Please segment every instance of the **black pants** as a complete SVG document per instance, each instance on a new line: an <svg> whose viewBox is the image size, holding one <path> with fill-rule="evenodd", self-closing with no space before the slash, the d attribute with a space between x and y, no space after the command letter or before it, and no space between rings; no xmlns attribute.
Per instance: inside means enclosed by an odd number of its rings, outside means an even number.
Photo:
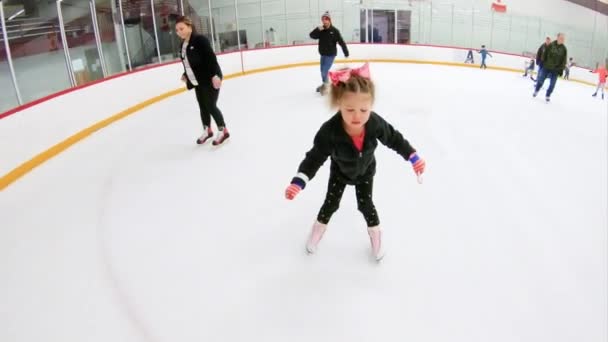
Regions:
<svg viewBox="0 0 608 342"><path fill-rule="evenodd" d="M225 124L222 112L220 110L217 106L217 102L219 95L219 90L212 87L205 87L197 86L194 88L199 106L201 119L204 127L205 126L209 127L211 123L211 116L215 120L216 124L219 128L225 127Z"/></svg>
<svg viewBox="0 0 608 342"><path fill-rule="evenodd" d="M355 185L356 189L356 194L358 209L363 215L368 226L371 227L379 225L379 220L377 212L372 200L373 181L373 177L372 177ZM320 223L327 224L334 213L338 210L340 201L342 197L346 184L342 182L335 176L331 174L329 179L327 192L325 200L319 212L317 219Z"/></svg>

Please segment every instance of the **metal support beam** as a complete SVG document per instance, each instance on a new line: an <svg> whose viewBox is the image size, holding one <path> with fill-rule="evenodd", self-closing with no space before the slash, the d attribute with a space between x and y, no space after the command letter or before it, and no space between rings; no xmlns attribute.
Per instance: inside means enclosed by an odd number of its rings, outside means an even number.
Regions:
<svg viewBox="0 0 608 342"><path fill-rule="evenodd" d="M129 47L126 34L126 28L124 22L124 15L123 11L122 0L118 0L120 17L121 21L121 30L122 30L125 47L129 71L133 70L132 69L132 66L130 56Z"/></svg>
<svg viewBox="0 0 608 342"><path fill-rule="evenodd" d="M394 44L397 44L398 42L398 11L399 10L395 9L394 14L395 18L394 25Z"/></svg>
<svg viewBox="0 0 608 342"><path fill-rule="evenodd" d="M451 34L451 40L450 44L453 46L457 46L456 45L454 42L454 16L455 6L453 3L451 6L451 26L450 30Z"/></svg>
<svg viewBox="0 0 608 342"><path fill-rule="evenodd" d="M235 14L236 24L237 38L238 50L241 50L241 46L240 33L239 27L238 8L238 1L236 0L234 0L234 4Z"/></svg>
<svg viewBox="0 0 608 342"><path fill-rule="evenodd" d="M365 8L365 42L368 43L369 43L369 28L370 30L369 23L369 12L368 8Z"/></svg>
<svg viewBox="0 0 608 342"><path fill-rule="evenodd" d="M158 63L162 63L160 48L159 43L157 26L155 12L154 4L154 0L150 0L151 10L153 22L154 35L155 39L156 49L157 49Z"/></svg>
<svg viewBox="0 0 608 342"><path fill-rule="evenodd" d="M263 5L263 0L259 0L260 10L261 25L262 35L262 47L266 47L266 38L267 40L266 33L264 24Z"/></svg>
<svg viewBox="0 0 608 342"><path fill-rule="evenodd" d="M69 46L68 48L67 38L65 30L64 20L62 15L61 0L57 0L56 3L61 36L64 49L64 53L65 57L66 67L68 74L72 87L76 86L77 84L75 77L71 59L69 52Z"/></svg>
<svg viewBox="0 0 608 342"><path fill-rule="evenodd" d="M430 16L429 35L429 44L433 44L432 40L433 26L433 5L431 0L429 4L430 12Z"/></svg>
<svg viewBox="0 0 608 342"><path fill-rule="evenodd" d="M284 0L284 12L285 30L285 45L291 45L289 42L289 32L287 16L287 0Z"/></svg>
<svg viewBox="0 0 608 342"><path fill-rule="evenodd" d="M102 73L105 79L108 75L105 60L102 47L101 41L101 37L100 33L97 19L97 15L95 5L95 0L90 0L89 4L92 18L92 21L97 48L101 65Z"/></svg>
<svg viewBox="0 0 608 342"><path fill-rule="evenodd" d="M372 7L371 12L371 23L370 32L368 32L368 36L371 32L371 42L373 45L374 41L374 33L373 35L374 29L374 16L373 14L374 10Z"/></svg>
<svg viewBox="0 0 608 342"><path fill-rule="evenodd" d="M494 19L495 21L494 14L496 12L492 11L491 14L491 22L490 37L490 41L489 48L491 49L493 48L493 44L494 26Z"/></svg>
<svg viewBox="0 0 608 342"><path fill-rule="evenodd" d="M208 4L209 17L211 30L210 30L212 42L212 44L214 52L217 52L215 40L214 19L213 21L212 10L210 0L207 0Z"/></svg>
<svg viewBox="0 0 608 342"><path fill-rule="evenodd" d="M13 63L12 62L9 40L8 39L8 34L6 28L5 16L4 12L3 3L4 2L0 1L0 23L2 30L6 53L9 67L12 80L14 88L19 105L23 104L17 81Z"/></svg>

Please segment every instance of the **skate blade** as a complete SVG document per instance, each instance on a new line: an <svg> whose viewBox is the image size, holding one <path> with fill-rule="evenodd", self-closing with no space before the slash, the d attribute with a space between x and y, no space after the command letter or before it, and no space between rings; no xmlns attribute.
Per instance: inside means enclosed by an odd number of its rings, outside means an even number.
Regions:
<svg viewBox="0 0 608 342"><path fill-rule="evenodd" d="M196 140L196 144L199 145L204 145L208 143L210 140L211 142L213 137L210 137L208 138L203 141L202 141L199 139Z"/></svg>
<svg viewBox="0 0 608 342"><path fill-rule="evenodd" d="M211 145L213 149L218 149L230 143L231 139L231 137L228 137L222 142L218 144L214 144L212 141Z"/></svg>
<svg viewBox="0 0 608 342"><path fill-rule="evenodd" d="M379 263L383 260L386 255L386 251L382 250L380 252L378 255L374 255L373 253L368 250L367 254L370 261L370 262L375 263Z"/></svg>

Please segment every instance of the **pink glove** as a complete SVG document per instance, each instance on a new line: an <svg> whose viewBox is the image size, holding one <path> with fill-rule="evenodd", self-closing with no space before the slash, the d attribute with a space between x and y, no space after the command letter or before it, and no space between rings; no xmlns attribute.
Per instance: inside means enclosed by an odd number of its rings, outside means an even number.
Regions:
<svg viewBox="0 0 608 342"><path fill-rule="evenodd" d="M285 192L285 197L289 200L293 200L296 196L302 189L299 185L291 183L287 188Z"/></svg>
<svg viewBox="0 0 608 342"><path fill-rule="evenodd" d="M409 160L412 164L412 166L414 170L417 175L421 175L424 172L426 164L424 160L425 159L420 158L416 153L414 153L410 156Z"/></svg>

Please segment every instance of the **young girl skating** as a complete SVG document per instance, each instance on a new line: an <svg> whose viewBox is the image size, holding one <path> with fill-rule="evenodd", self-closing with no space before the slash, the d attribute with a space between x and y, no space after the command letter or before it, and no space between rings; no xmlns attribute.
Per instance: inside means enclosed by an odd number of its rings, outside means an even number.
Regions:
<svg viewBox="0 0 608 342"><path fill-rule="evenodd" d="M602 101L604 98L604 89L606 85L606 81L608 76L608 72L605 65L601 65L600 67L599 64L596 70L590 71L593 73L598 73L598 84L595 93L591 96L596 97L599 91L601 90L602 94L601 95Z"/></svg>
<svg viewBox="0 0 608 342"><path fill-rule="evenodd" d="M403 136L381 117L371 109L375 98L374 84L370 78L368 63L357 69L345 69L329 73L331 84L331 106L340 109L334 116L322 125L315 137L313 146L299 166L297 175L293 178L285 193L287 199L292 200L316 174L327 158L331 157L330 175L326 197L311 231L306 247L308 253L314 253L331 217L337 210L346 185L355 185L358 209L362 213L368 226L372 254L378 262L383 256L379 218L372 199L373 182L376 169L376 162L374 153L379 141L395 151L412 164L416 174L421 175L425 168L425 161L417 155L416 151Z"/></svg>

